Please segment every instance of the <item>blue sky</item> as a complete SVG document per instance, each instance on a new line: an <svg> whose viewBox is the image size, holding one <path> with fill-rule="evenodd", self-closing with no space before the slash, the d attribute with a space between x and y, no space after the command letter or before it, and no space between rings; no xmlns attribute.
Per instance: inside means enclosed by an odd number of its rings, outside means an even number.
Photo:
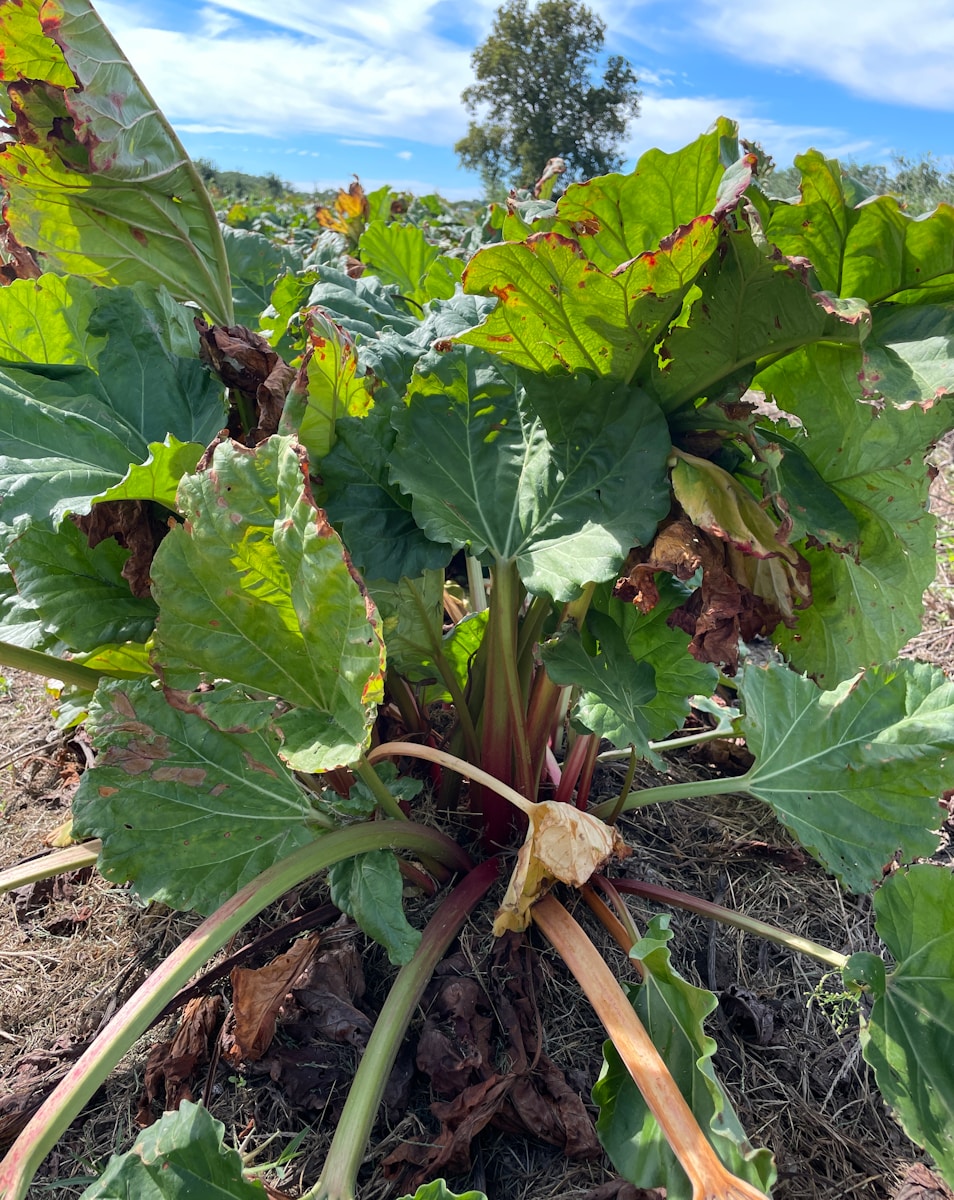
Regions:
<svg viewBox="0 0 954 1200"><path fill-rule="evenodd" d="M326 5L313 0L149 0L102 0L97 7L192 156L210 158L221 168L276 174L300 187L338 187L357 174L368 189L383 183L420 193L437 190L452 200L480 195L479 180L458 167L452 146L468 127L459 92L472 80L470 53L489 32L498 0L362 0ZM739 121L741 136L760 141L782 166L809 147L856 161L887 161L892 153L954 157L954 2L941 0L762 0L752 5L713 0L590 0L607 25L606 51L625 55L641 79L642 115L630 125L624 149L628 168L650 146L672 151L697 137L721 114Z"/></svg>

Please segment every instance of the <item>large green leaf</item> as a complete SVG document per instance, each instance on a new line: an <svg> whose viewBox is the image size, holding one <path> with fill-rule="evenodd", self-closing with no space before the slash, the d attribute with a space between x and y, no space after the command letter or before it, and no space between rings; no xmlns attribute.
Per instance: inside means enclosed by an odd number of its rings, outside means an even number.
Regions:
<svg viewBox="0 0 954 1200"><path fill-rule="evenodd" d="M184 1099L178 1110L164 1113L160 1120L139 1134L131 1150L111 1158L103 1175L82 1194L81 1200L126 1200L133 1195L140 1200L260 1200L266 1196L263 1184L244 1177L242 1159L237 1151L224 1146L224 1124L212 1117L203 1106Z"/></svg>
<svg viewBox="0 0 954 1200"><path fill-rule="evenodd" d="M658 573L655 579L660 598L651 611L643 614L635 605L596 595L593 605L606 612L620 628L631 658L637 663L647 663L654 672L655 695L641 708L649 740L660 740L680 728L690 712L689 697L696 695L709 697L718 683L718 671L712 664L699 662L688 653L689 635L667 623L668 614L687 600L686 591L667 573Z"/></svg>
<svg viewBox="0 0 954 1200"><path fill-rule="evenodd" d="M752 1147L712 1067L716 1042L704 1032L704 1021L719 1005L715 994L687 983L672 967L668 943L672 936L667 915L654 916L645 935L631 950L631 956L643 965L644 982L626 989L635 1009L717 1155L732 1173L768 1193L777 1176L770 1151ZM620 1174L637 1187L664 1187L667 1200L693 1200L692 1187L611 1041L604 1044L604 1068L593 1090L594 1101L601 1107L596 1129L603 1145Z"/></svg>
<svg viewBox="0 0 954 1200"><path fill-rule="evenodd" d="M582 689L572 714L587 729L619 747L632 745L642 754L648 754L648 722L646 710L656 695L653 668L646 662L636 662L631 655L618 625L604 613L589 613L588 626L599 642L598 654L592 655L587 652L575 626L559 631L555 637L540 647L540 653L548 674L556 684Z"/></svg>
<svg viewBox="0 0 954 1200"><path fill-rule="evenodd" d="M901 412L890 405L880 410L861 402L862 355L859 349L816 344L791 355L759 375L758 382L783 410L797 415L803 428L790 439L857 523L858 539L847 554L824 548L829 536L815 527L807 530L811 540L798 548L811 564L813 604L800 614L797 629L777 632L781 645L794 664L829 685L896 654L920 628L921 596L935 574L934 521L926 509L928 479L923 453L951 421L946 407L939 404L926 413L918 405Z"/></svg>
<svg viewBox="0 0 954 1200"><path fill-rule="evenodd" d="M872 334L863 345L864 369L860 379L866 399L882 397L890 403L902 407L917 404L929 407L940 399L954 395L954 312L950 305L922 304L903 306L886 305L875 311Z"/></svg>
<svg viewBox="0 0 954 1200"><path fill-rule="evenodd" d="M299 256L260 233L224 227L223 234L231 281L235 323L257 330L261 316L271 302L277 279L300 266Z"/></svg>
<svg viewBox="0 0 954 1200"><path fill-rule="evenodd" d="M589 260L578 242L557 233L534 234L524 242L493 245L477 253L463 274L465 291L498 296L499 304L480 327L455 339L466 344L481 346L518 365L539 371L583 370L617 379L629 380L680 307L684 293L719 244L719 225L713 217L704 214L677 230L654 251L646 253L608 275Z"/></svg>
<svg viewBox="0 0 954 1200"><path fill-rule="evenodd" d="M745 667L740 684L744 707L742 730L757 762L738 782L739 791L747 791L769 804L801 844L853 892L869 892L899 848L905 861L933 854L937 847L940 820L937 799L949 784L948 757L954 746L954 687L936 667L903 659L893 665L876 668L827 692L786 667Z"/></svg>
<svg viewBox="0 0 954 1200"><path fill-rule="evenodd" d="M150 442L148 458L141 464L133 464L121 481L94 498L94 502L128 499L154 501L171 510L175 510L178 485L183 476L194 471L205 448L196 442L181 442L171 433L162 443Z"/></svg>
<svg viewBox="0 0 954 1200"><path fill-rule="evenodd" d="M89 319L96 305L98 293L90 283L84 279L45 274L36 279L17 279L0 290L0 359L7 363L50 363L92 365L104 343L104 338L89 331Z"/></svg>
<svg viewBox="0 0 954 1200"><path fill-rule="evenodd" d="M420 305L426 302L432 295L427 286L426 279L429 271L441 257L439 249L427 241L422 231L413 225L374 220L369 223L359 240L358 251L361 259L371 271L388 283L396 285L402 296Z"/></svg>
<svg viewBox="0 0 954 1200"><path fill-rule="evenodd" d="M954 296L954 207L942 204L933 215L916 218L905 213L893 197L884 197L855 206L851 203L839 165L815 150L794 160L801 173L802 202L775 204L766 234L786 255L808 257L823 288L842 297L859 297L871 303L890 298L904 302L946 302Z"/></svg>
<svg viewBox="0 0 954 1200"><path fill-rule="evenodd" d="M411 498L414 519L429 537L503 561L515 560L527 590L562 600L572 599L586 582L610 579L633 544L648 542L670 505L665 461L669 451L668 429L657 407L637 390L587 377L553 377L530 398L513 371L502 370L477 351L455 350L436 362L434 373L413 380L406 407L393 412L398 435L391 460L391 476Z"/></svg>
<svg viewBox="0 0 954 1200"><path fill-rule="evenodd" d="M450 561L453 551L449 543L431 540L418 526L412 514L412 502L390 478L390 466L396 435L387 404L379 400L366 417L341 417L336 424L336 440L329 454L322 460L321 471L329 517L339 529L355 564L366 578L396 581L405 576L413 578L431 568L443 567Z"/></svg>
<svg viewBox="0 0 954 1200"><path fill-rule="evenodd" d="M156 638L158 661L228 679L267 698L249 701L283 736L282 756L297 769L317 771L353 762L364 747L382 690L383 649L374 612L352 572L339 538L313 503L299 450L291 439L274 437L252 451L230 442L218 446L209 470L182 480L177 501L188 522L171 530L159 548L152 568L153 592L161 610ZM214 692L201 696L201 710L213 719L218 700ZM281 698L285 712L275 712L275 698Z"/></svg>
<svg viewBox="0 0 954 1200"><path fill-rule="evenodd" d="M37 252L53 269L109 285L146 281L167 286L177 299L196 301L218 321L230 324L232 309L227 265L218 223L202 183L179 142L88 0L27 1L5 7L0 75L16 118L16 138L0 151L0 184L8 193L4 216L16 241Z"/></svg>
<svg viewBox="0 0 954 1200"><path fill-rule="evenodd" d="M39 615L47 629L53 631L72 651L92 651L106 642L145 641L153 631L157 610L153 600L134 596L121 572L130 554L109 537L91 550L86 536L68 519L56 531L31 523L21 529L8 541L3 555L14 573L19 594Z"/></svg>
<svg viewBox="0 0 954 1200"><path fill-rule="evenodd" d="M146 441L115 412L95 373L80 365L34 369L10 367L0 372L0 481L0 521L9 524L23 514L40 521L50 519L56 526L67 511L87 512L92 498L123 478L130 463L143 460L147 454Z"/></svg>
<svg viewBox="0 0 954 1200"><path fill-rule="evenodd" d="M875 1002L861 1032L864 1057L874 1070L879 1089L910 1137L929 1151L948 1183L954 1185L954 874L939 866L919 865L891 874L874 896L877 931L895 960L895 968L887 973L880 957L865 953L853 954L844 971L847 981L866 986Z"/></svg>
<svg viewBox="0 0 954 1200"><path fill-rule="evenodd" d="M372 403L364 372L359 367L353 340L345 331L318 309L306 311L303 322L305 334L305 353L297 376L286 401L281 428L283 432L294 432L307 451L313 471L317 472L335 439L335 424L339 418L347 416L361 417L367 413Z"/></svg>
<svg viewBox="0 0 954 1200"><path fill-rule="evenodd" d="M719 254L712 257L700 275L689 315L665 339L659 361L652 374L652 386L666 412L700 398L717 396L727 383L736 383L738 395L748 387L757 359L783 354L805 344L827 338L858 343L868 327L868 315L863 306L845 312L813 295L803 274L788 259L759 245L747 228L724 233Z"/></svg>
<svg viewBox="0 0 954 1200"><path fill-rule="evenodd" d="M328 869L328 882L332 902L342 911L351 916L368 936L384 946L393 965L403 965L410 961L421 940L421 934L408 923L403 910L403 880L395 854L388 850L375 850L344 860Z"/></svg>
<svg viewBox="0 0 954 1200"><path fill-rule="evenodd" d="M120 883L131 879L138 894L148 900L159 900L174 907L209 913L267 867L316 836L308 822L316 816L307 794L278 758L278 739L268 733L223 733L197 715L172 707L149 680L138 682L109 682L100 687L90 710L91 729L100 753L95 767L85 773L73 804L75 836L103 838L100 866L105 876Z"/></svg>
<svg viewBox="0 0 954 1200"><path fill-rule="evenodd" d="M714 209L727 164L739 157L735 124L720 117L712 129L689 145L671 154L653 148L642 155L629 175L611 174L569 186L558 204L558 231L575 235L588 259L606 271L658 246L673 231Z"/></svg>
<svg viewBox="0 0 954 1200"><path fill-rule="evenodd" d="M436 676L435 655L442 652L444 571L426 570L422 575L414 578L403 577L395 584L385 580L371 581L369 589L380 616L389 666L409 680L415 681Z"/></svg>

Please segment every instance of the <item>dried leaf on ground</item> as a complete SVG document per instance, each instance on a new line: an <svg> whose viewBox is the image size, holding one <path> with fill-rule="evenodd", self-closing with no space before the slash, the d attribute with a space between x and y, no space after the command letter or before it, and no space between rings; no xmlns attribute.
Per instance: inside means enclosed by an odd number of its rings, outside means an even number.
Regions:
<svg viewBox="0 0 954 1200"><path fill-rule="evenodd" d="M194 1100L191 1083L197 1067L210 1060L210 1043L217 1028L222 1014L222 999L218 995L194 998L185 1005L175 1034L172 1039L155 1044L150 1051L146 1064L143 1087L135 1120L139 1128L145 1128L156 1120L152 1107L154 1101L164 1099L164 1110L177 1110L183 1100Z"/></svg>
<svg viewBox="0 0 954 1200"><path fill-rule="evenodd" d="M299 978L318 949L321 934L311 934L294 943L290 949L262 968L254 969L236 967L231 974L233 997L233 1022L230 1032L231 1042L225 1055L234 1063L258 1061L271 1044L278 1015L295 980Z"/></svg>

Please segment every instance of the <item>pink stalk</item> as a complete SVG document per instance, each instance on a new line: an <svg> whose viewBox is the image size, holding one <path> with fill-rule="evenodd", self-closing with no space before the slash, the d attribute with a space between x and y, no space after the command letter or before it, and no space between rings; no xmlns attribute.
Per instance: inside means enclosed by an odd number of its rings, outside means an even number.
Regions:
<svg viewBox="0 0 954 1200"><path fill-rule="evenodd" d="M614 976L584 931L554 897L548 895L533 907L534 921L554 946L576 978L604 1026L688 1178L692 1187L692 1200L766 1200L765 1194L727 1170L706 1138L662 1058Z"/></svg>

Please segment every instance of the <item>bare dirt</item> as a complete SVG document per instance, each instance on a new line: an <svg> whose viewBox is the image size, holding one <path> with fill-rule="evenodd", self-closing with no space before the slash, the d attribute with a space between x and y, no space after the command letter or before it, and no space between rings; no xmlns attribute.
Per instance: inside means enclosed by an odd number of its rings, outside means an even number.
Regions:
<svg viewBox="0 0 954 1200"><path fill-rule="evenodd" d="M856 1017L820 964L731 929L673 910L674 960L682 974L721 997L708 1029L719 1045L716 1065L753 1143L772 1147L779 1170L776 1200L942 1200L946 1193L886 1110L860 1054ZM4 1149L47 1089L163 956L195 926L197 918L148 905L89 870L0 897L0 1150ZM684 889L848 953L878 949L868 898L848 897L779 828L768 811L741 799L726 797L643 810L624 832L636 851L627 869L634 877ZM218 1011L186 1087L225 1123L227 1139L255 1163L271 1162L305 1129L292 1162L263 1176L270 1185L293 1197L316 1179L358 1051L347 1045L332 1054L316 1049L320 1004L296 998L296 1009L283 1015L278 1038L285 1065L234 1066L218 1031L233 995L227 976L200 985ZM68 817L70 798L91 754L82 734L52 731L50 698L36 680L8 670L0 699L0 869L47 850L45 842ZM175 1016L158 1025L119 1066L43 1165L29 1196L74 1199L101 1172L111 1153L128 1149L148 1113L159 1114L163 1093L144 1101L144 1076L150 1048L175 1034ZM575 1162L536 1139L487 1128L473 1141L471 1174L448 1179L459 1190L479 1186L494 1200L628 1200L608 1186L615 1173L602 1156ZM534 935L539 960L533 987L544 1025L540 1046L590 1113L589 1090L600 1072L602 1032L557 957ZM943 446L932 505L939 520L938 579L928 595L925 630L908 650L950 671L954 662L954 499L949 451ZM328 918L326 891L314 884L282 899L218 957L229 966L242 946L252 946L241 966L262 967L287 950L294 936ZM437 1128L428 1108L434 1095L405 1059L410 1089L378 1126L362 1174L361 1200L383 1200L394 1191L373 1164ZM353 932L339 929L326 944L354 946L366 988L354 1010L371 1020L394 973L378 949ZM483 975L493 953L488 905L463 932L459 953ZM725 763L686 756L672 768L678 779L733 770L729 746ZM586 922L622 979L633 977L625 960L591 920ZM641 929L659 908L633 898L629 906ZM500 1028L490 1035L501 1058L515 1051ZM619 789L613 768L605 768L599 787L608 795ZM411 917L419 926L426 902L412 900ZM411 1035L414 1045L425 1020L421 1013ZM184 1094L172 1079L165 1094ZM949 842L939 857L951 862ZM648 768L642 783L656 782Z"/></svg>

